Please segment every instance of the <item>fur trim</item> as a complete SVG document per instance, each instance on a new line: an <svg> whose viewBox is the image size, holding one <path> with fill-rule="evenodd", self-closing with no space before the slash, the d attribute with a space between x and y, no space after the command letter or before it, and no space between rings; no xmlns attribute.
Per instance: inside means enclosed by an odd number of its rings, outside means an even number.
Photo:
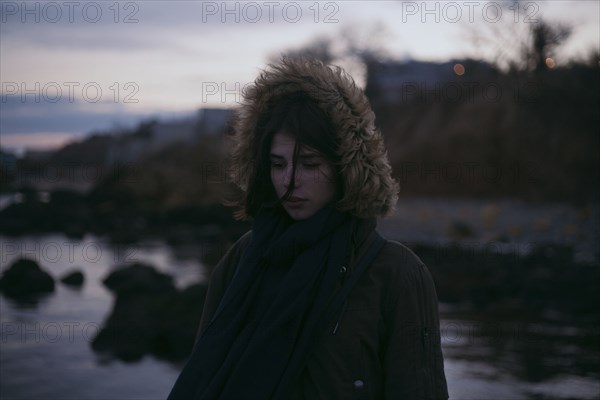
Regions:
<svg viewBox="0 0 600 400"><path fill-rule="evenodd" d="M246 89L241 107L235 113L233 123L235 144L232 154L232 179L244 193L247 189L252 173L253 163L251 152L255 129L260 115L268 111L269 103L273 98L301 91L307 94L329 115L338 135L341 177L344 183L345 192L337 204L338 209L351 212L359 217L365 218L386 216L392 213L396 204L399 185L391 176L391 168L387 155L382 134L375 127L375 116L363 91L357 87L353 79L339 67L326 65L317 60L283 58L279 64L272 64L262 71L253 84Z"/></svg>

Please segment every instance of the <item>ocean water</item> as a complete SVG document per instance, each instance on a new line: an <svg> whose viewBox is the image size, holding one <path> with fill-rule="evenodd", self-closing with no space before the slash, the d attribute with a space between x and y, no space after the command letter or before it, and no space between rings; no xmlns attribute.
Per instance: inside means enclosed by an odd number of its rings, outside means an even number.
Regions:
<svg viewBox="0 0 600 400"><path fill-rule="evenodd" d="M24 256L36 259L41 266L56 278L73 269L81 269L87 279L82 289L73 289L59 283L54 293L47 296L34 305L22 305L0 295L0 398L32 400L54 399L101 400L165 399L182 366L148 356L138 362L128 363L93 352L91 341L112 309L113 295L103 287L101 280L115 267L134 262L146 262L173 276L178 286L183 287L195 282L206 280L207 272L197 256L203 249L174 249L161 242L150 242L120 247L90 236L78 242L58 234L38 237L0 238L2 251L0 268L3 272L16 258ZM567 325L558 314L543 324L509 317L493 322L485 316L441 304L441 328L447 378L451 399L597 399L600 393L598 344L598 330Z"/></svg>

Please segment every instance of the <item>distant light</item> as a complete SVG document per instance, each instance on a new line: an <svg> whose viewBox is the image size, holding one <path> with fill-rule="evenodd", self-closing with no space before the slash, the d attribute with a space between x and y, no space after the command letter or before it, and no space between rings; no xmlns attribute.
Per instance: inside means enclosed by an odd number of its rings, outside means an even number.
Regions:
<svg viewBox="0 0 600 400"><path fill-rule="evenodd" d="M555 67L555 63L553 59L549 57L545 59L545 62L546 66L551 69Z"/></svg>
<svg viewBox="0 0 600 400"><path fill-rule="evenodd" d="M465 67L462 64L458 63L454 65L453 69L456 75L460 76L464 75L465 71Z"/></svg>

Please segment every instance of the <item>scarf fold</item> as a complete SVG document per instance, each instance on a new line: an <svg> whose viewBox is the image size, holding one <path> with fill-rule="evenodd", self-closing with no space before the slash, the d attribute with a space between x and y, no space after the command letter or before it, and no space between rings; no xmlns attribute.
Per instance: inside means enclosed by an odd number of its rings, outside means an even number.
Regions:
<svg viewBox="0 0 600 400"><path fill-rule="evenodd" d="M348 265L353 237L357 232L363 220L338 211L332 206L326 206L308 219L294 222L281 207L263 207L255 217L251 242L243 254L235 274L207 328L197 342L189 359L169 395L169 400L198 400L285 399L291 384L304 366L297 361L309 351L312 339L319 329L335 289L341 266Z"/></svg>

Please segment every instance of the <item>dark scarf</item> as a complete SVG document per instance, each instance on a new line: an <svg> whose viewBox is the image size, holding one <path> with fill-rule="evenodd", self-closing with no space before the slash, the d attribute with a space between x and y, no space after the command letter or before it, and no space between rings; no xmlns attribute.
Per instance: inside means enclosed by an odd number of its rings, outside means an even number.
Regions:
<svg viewBox="0 0 600 400"><path fill-rule="evenodd" d="M299 374L316 334L324 328L328 305L331 300L341 267L348 264L352 238L361 221L328 205L309 218L294 223L280 207L261 209L254 221L251 241L242 258L235 274L212 320L196 344L190 357L169 396L169 400L196 400L285 399L292 384Z"/></svg>

